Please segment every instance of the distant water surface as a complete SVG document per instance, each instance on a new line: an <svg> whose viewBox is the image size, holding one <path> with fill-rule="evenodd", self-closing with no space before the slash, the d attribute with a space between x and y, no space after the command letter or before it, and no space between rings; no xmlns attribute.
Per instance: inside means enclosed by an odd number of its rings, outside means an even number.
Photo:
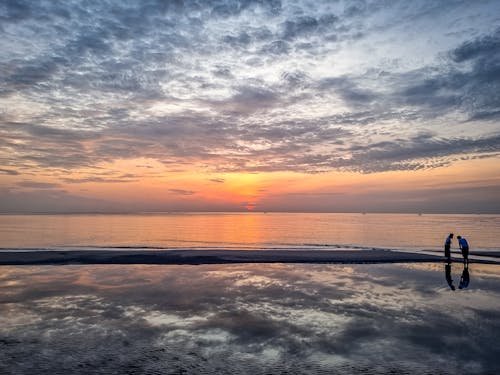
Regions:
<svg viewBox="0 0 500 375"><path fill-rule="evenodd" d="M406 214L362 214L244 213L175 213L167 214L91 215L0 215L0 248L41 248L80 247L84 246L110 248L116 247L189 248L310 248L363 247L409 248L429 249L440 248L447 234L451 232L465 236L473 249L499 249L500 215L428 215Z"/></svg>

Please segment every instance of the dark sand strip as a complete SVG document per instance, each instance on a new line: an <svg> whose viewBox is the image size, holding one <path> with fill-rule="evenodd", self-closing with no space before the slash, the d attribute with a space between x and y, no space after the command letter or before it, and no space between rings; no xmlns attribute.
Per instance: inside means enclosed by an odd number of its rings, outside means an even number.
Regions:
<svg viewBox="0 0 500 375"><path fill-rule="evenodd" d="M49 265L72 264L182 264L190 265L209 264L246 263L390 263L413 262L439 262L444 260L442 256L377 249L373 250L342 251L280 250L160 250L156 251L146 250L121 251L109 250L43 251L8 251L0 252L0 265ZM457 257L454 261L461 261Z"/></svg>

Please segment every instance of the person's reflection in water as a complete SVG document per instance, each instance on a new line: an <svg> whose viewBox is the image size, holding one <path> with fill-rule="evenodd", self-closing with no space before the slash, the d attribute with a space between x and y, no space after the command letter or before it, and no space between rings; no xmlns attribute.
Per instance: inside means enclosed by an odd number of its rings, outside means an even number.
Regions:
<svg viewBox="0 0 500 375"><path fill-rule="evenodd" d="M451 276L451 262L448 262L445 266L445 276L449 286L451 290L455 291L455 287L453 284L453 280Z"/></svg>
<svg viewBox="0 0 500 375"><path fill-rule="evenodd" d="M463 289L467 288L469 284L470 278L468 267L468 263L463 265L465 266L464 267L460 281L459 288L459 289Z"/></svg>

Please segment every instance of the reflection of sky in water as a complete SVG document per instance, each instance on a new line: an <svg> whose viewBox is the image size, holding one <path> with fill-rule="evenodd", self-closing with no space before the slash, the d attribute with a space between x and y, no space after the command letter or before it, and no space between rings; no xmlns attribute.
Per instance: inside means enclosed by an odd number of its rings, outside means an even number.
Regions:
<svg viewBox="0 0 500 375"><path fill-rule="evenodd" d="M369 265L257 265L2 267L0 307L0 373L217 373L331 373L385 373L389 371L416 373L498 373L500 368L496 339L500 336L500 266L470 265L471 283L468 289L451 291L446 283L443 264ZM460 264L453 264L453 279L458 283L462 269Z"/></svg>

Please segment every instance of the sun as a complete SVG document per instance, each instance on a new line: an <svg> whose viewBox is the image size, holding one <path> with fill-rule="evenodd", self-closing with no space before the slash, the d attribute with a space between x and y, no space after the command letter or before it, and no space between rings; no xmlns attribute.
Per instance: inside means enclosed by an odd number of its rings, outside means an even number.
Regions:
<svg viewBox="0 0 500 375"><path fill-rule="evenodd" d="M244 208L248 209L246 210L248 211L254 211L257 205L256 203L252 202L248 202L244 205Z"/></svg>
<svg viewBox="0 0 500 375"><path fill-rule="evenodd" d="M227 190L234 200L239 202L240 206L244 208L248 211L254 211L262 195L262 176L259 174L253 174L237 173L226 177Z"/></svg>

